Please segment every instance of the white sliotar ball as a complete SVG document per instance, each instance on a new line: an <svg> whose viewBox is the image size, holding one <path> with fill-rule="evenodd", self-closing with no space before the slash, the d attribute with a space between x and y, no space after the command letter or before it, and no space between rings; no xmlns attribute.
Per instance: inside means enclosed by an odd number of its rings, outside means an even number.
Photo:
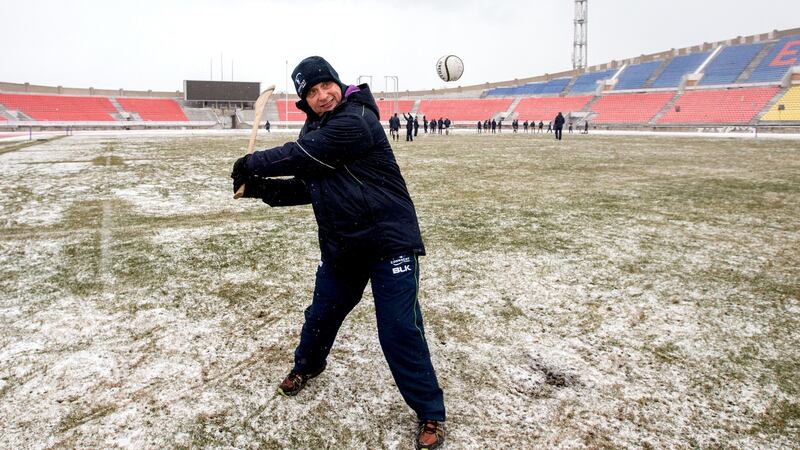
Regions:
<svg viewBox="0 0 800 450"><path fill-rule="evenodd" d="M454 55L445 55L439 59L436 65L436 69L439 77L445 82L456 81L462 76L464 69L463 61L458 57Z"/></svg>

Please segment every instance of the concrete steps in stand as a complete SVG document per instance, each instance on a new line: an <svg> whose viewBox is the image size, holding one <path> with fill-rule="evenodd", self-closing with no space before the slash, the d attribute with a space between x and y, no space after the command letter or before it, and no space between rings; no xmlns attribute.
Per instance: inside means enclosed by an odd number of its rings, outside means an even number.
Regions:
<svg viewBox="0 0 800 450"><path fill-rule="evenodd" d="M647 123L653 125L657 124L661 117L673 108L675 104L683 94L682 92L676 92L672 99L666 103L662 109Z"/></svg>
<svg viewBox="0 0 800 450"><path fill-rule="evenodd" d="M655 70L645 82L642 86L642 88L647 88L651 87L654 82L659 78L671 61L672 57L667 59L663 60L661 65Z"/></svg>
<svg viewBox="0 0 800 450"><path fill-rule="evenodd" d="M750 77L753 72L762 62L772 49L777 42L771 42L763 46L750 63L734 82L735 83L744 83Z"/></svg>
<svg viewBox="0 0 800 450"><path fill-rule="evenodd" d="M565 96L569 93L576 82L580 75L576 75L572 77L568 83L564 88L559 94L559 96Z"/></svg>

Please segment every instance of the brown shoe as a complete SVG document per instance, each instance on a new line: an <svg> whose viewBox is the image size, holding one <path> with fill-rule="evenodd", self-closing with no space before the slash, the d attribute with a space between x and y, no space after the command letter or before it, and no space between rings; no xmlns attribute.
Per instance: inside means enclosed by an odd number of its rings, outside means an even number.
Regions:
<svg viewBox="0 0 800 450"><path fill-rule="evenodd" d="M420 421L416 441L416 450L432 450L441 448L444 443L445 437L445 429L444 422L430 420L425 421Z"/></svg>
<svg viewBox="0 0 800 450"><path fill-rule="evenodd" d="M325 363L321 368L309 374L302 374L291 371L280 384L277 390L278 393L285 396L295 396L300 392L308 381L322 373L326 367Z"/></svg>

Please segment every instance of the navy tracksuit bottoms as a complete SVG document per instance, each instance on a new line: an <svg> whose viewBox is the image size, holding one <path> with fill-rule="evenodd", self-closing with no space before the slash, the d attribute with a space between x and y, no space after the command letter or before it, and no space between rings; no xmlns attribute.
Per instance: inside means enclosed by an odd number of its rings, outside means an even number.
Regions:
<svg viewBox="0 0 800 450"><path fill-rule="evenodd" d="M425 337L422 316L418 300L419 272L417 255L403 255L377 262L371 266L334 270L322 262L317 269L315 290L312 303L305 311L305 322L302 329L300 343L296 349L294 371L300 373L310 373L320 368L325 363L338 331L346 316L360 301L368 281L371 280L376 312L379 341L393 377L405 401L416 413L420 420L445 421L443 393L438 384Z"/></svg>

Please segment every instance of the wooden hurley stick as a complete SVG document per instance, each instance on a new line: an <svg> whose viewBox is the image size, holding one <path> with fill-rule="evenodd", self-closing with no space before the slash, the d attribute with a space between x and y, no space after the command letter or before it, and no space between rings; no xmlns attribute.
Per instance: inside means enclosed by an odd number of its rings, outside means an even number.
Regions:
<svg viewBox="0 0 800 450"><path fill-rule="evenodd" d="M260 127L260 120L263 114L264 108L274 91L275 87L276 86L272 85L261 93L255 103L254 110L254 116L251 133L247 149L247 154L252 154L254 150L258 130ZM234 199L239 199L244 195L245 189L245 184L242 184L234 195Z"/></svg>

